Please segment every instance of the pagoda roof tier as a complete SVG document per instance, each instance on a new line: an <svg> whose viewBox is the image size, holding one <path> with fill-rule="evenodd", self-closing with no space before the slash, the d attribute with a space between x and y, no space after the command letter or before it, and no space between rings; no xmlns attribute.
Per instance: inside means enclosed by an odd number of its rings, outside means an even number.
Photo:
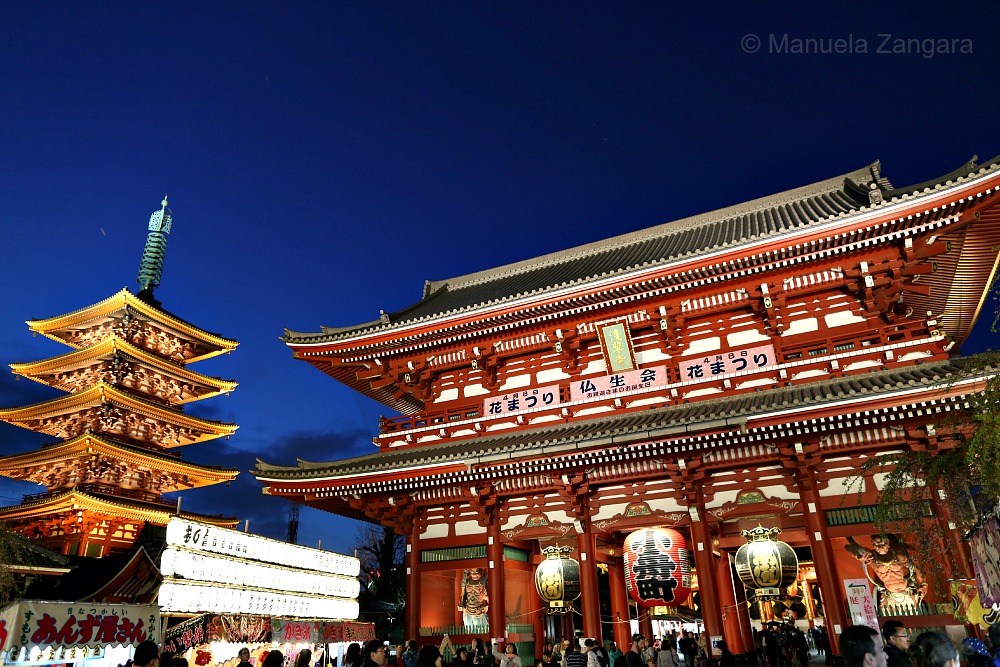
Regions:
<svg viewBox="0 0 1000 667"><path fill-rule="evenodd" d="M934 271L920 276L920 285L906 290L905 306L914 313L932 312L945 332L960 344L967 338L981 310L998 265L995 248L1000 242L1000 155L982 166L974 159L953 172L924 183L896 189L882 174L879 161L847 174L771 196L486 271L428 283L420 302L371 322L307 333L285 330L284 340L296 356L355 390L407 415L425 410L425 403L412 392L386 382L372 383L369 376L389 357L432 354L436 346L453 353L456 347L489 344L489 337L509 335L512 329L558 327L558 320L612 305L641 300L684 299L691 291L747 289L769 272L794 270L885 243L940 241L949 248L946 256L935 256Z"/></svg>
<svg viewBox="0 0 1000 667"><path fill-rule="evenodd" d="M20 480L31 481L52 488L52 480L58 477L61 469L72 469L85 476L94 476L98 482L107 474L96 475L94 471L115 469L119 463L126 471L145 470L156 480L156 493L166 493L232 481L239 474L239 470L214 467L183 461L177 456L161 453L106 439L92 433L85 434L25 453L0 457L0 475Z"/></svg>
<svg viewBox="0 0 1000 667"><path fill-rule="evenodd" d="M239 520L235 517L209 516L186 512L177 513L174 507L128 499L109 498L76 490L69 490L64 493L42 496L14 506L0 507L0 521L15 522L79 511L91 512L136 521L144 521L159 525L166 525L171 518L178 516L222 527L233 528Z"/></svg>
<svg viewBox="0 0 1000 667"><path fill-rule="evenodd" d="M66 314L46 319L26 321L31 330L78 349L83 348L110 334L109 328L113 326L127 314L144 321L158 325L160 335L170 334L187 343L181 346L171 345L160 353L174 360L189 363L232 351L238 346L238 342L201 329L159 308L155 307L133 295L126 287L119 292L104 300L92 305ZM152 342L146 346L152 349L156 347Z"/></svg>
<svg viewBox="0 0 1000 667"><path fill-rule="evenodd" d="M111 383L116 375L120 375L120 383L132 390L172 404L181 404L232 391L239 383L210 377L189 370L183 366L136 347L114 333L100 342L91 346L41 361L9 364L14 373L46 385L69 392L78 391L102 379ZM154 372L150 374L132 372L126 368L116 369L102 364L117 359L136 363Z"/></svg>
<svg viewBox="0 0 1000 667"><path fill-rule="evenodd" d="M230 435L238 429L237 425L193 417L171 408L144 400L115 386L100 382L90 389L27 406L0 410L0 420L55 437L69 439L90 431L115 439L126 438L142 445L164 448L178 447Z"/></svg>
<svg viewBox="0 0 1000 667"><path fill-rule="evenodd" d="M467 440L382 451L372 454L333 462L308 462L300 459L297 466L276 466L259 460L253 474L270 487L264 492L273 495L317 494L313 498L336 498L362 492L390 492L459 484L485 478L496 479L514 474L555 474L571 457L593 454L619 461L633 457L627 451L656 443L677 454L698 457L730 445L745 445L815 430L828 431L831 420L850 420L863 412L866 425L893 421L893 414L938 403L947 404L980 389L993 370L970 371L969 357L724 397L525 430L510 431ZM518 471L496 469L511 463L532 468ZM644 449L633 455L650 456L650 452ZM822 424L815 428L803 424Z"/></svg>

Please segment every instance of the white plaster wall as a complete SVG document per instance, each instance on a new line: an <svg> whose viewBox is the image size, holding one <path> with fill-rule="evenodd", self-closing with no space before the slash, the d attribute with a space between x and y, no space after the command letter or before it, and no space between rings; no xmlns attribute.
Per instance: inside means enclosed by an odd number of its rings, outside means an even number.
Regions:
<svg viewBox="0 0 1000 667"><path fill-rule="evenodd" d="M458 388L450 388L442 391L440 395L434 402L439 403L454 400L458 398L459 394Z"/></svg>
<svg viewBox="0 0 1000 667"><path fill-rule="evenodd" d="M492 424L486 427L486 431L495 431L508 429L516 427L518 425L514 422L502 422L500 423Z"/></svg>
<svg viewBox="0 0 1000 667"><path fill-rule="evenodd" d="M688 357L707 352L716 351L720 349L721 341L719 336L709 336L711 337L699 338L691 341L684 353L684 357Z"/></svg>
<svg viewBox="0 0 1000 667"><path fill-rule="evenodd" d="M652 509L670 513L675 512L687 512L687 508L682 508L680 504L673 498L662 498L664 499L659 499L647 501L647 503Z"/></svg>
<svg viewBox="0 0 1000 667"><path fill-rule="evenodd" d="M574 412L574 416L582 416L594 414L598 414L608 412L612 412L615 408L611 406L606 405L604 406L597 406L595 407L582 409Z"/></svg>
<svg viewBox="0 0 1000 667"><path fill-rule="evenodd" d="M770 337L759 332L755 329L749 329L732 333L727 335L727 343L730 347L734 347L761 342L770 342Z"/></svg>
<svg viewBox="0 0 1000 667"><path fill-rule="evenodd" d="M684 393L684 398L691 398L701 396L723 393L721 389L713 387L707 387L699 389Z"/></svg>
<svg viewBox="0 0 1000 667"><path fill-rule="evenodd" d="M474 384L468 384L463 387L463 393L465 397L468 397L482 395L487 395L491 392L480 383L476 383Z"/></svg>
<svg viewBox="0 0 1000 667"><path fill-rule="evenodd" d="M846 483L846 478L834 478L829 480L829 484L826 488L819 491L820 497L836 497L849 496L865 490L866 485L864 480L856 481L854 485L850 486Z"/></svg>
<svg viewBox="0 0 1000 667"><path fill-rule="evenodd" d="M636 351L636 361L640 366L658 361L667 360L672 359L671 355L667 354L658 348L650 348L652 349L647 349Z"/></svg>
<svg viewBox="0 0 1000 667"><path fill-rule="evenodd" d="M793 380L799 380L811 377L830 377L830 371L823 369L810 369L795 374L790 378Z"/></svg>
<svg viewBox="0 0 1000 667"><path fill-rule="evenodd" d="M839 311L824 315L824 319L827 326L832 328L865 321L865 318L848 311Z"/></svg>
<svg viewBox="0 0 1000 667"><path fill-rule="evenodd" d="M572 377L561 368L551 368L539 371L536 375L537 380L540 384L544 384L555 381L569 378Z"/></svg>
<svg viewBox="0 0 1000 667"><path fill-rule="evenodd" d="M504 382L498 389L502 391L530 386L531 382L531 374L523 374L521 375L513 375L506 378Z"/></svg>
<svg viewBox="0 0 1000 667"><path fill-rule="evenodd" d="M750 388L757 386L772 386L777 382L771 378L764 377L749 380L745 382L741 383L736 386L737 389Z"/></svg>
<svg viewBox="0 0 1000 667"><path fill-rule="evenodd" d="M598 513L593 515L592 518L595 521L605 520L622 513L629 503L625 502L625 503L608 504L603 506Z"/></svg>
<svg viewBox="0 0 1000 667"><path fill-rule="evenodd" d="M646 405L658 405L667 403L667 399L662 397L650 397L646 398L641 398L627 403L628 407L638 407Z"/></svg>
<svg viewBox="0 0 1000 667"><path fill-rule="evenodd" d="M528 423L533 424L549 422L554 421L561 421L562 417L558 415L551 414L528 420Z"/></svg>
<svg viewBox="0 0 1000 667"><path fill-rule="evenodd" d="M868 359L860 361L844 366L843 371L848 371L873 367L880 367L883 363L877 360Z"/></svg>
<svg viewBox="0 0 1000 667"><path fill-rule="evenodd" d="M473 520L468 521L458 521L455 525L455 534L459 536L478 535L487 533L487 529L479 525L477 521Z"/></svg>
<svg viewBox="0 0 1000 667"><path fill-rule="evenodd" d="M426 529L420 536L421 539L427 539L447 537L448 535L448 526L445 522L440 524L429 525Z"/></svg>
<svg viewBox="0 0 1000 667"><path fill-rule="evenodd" d="M584 369L580 373L581 376L597 373L605 374L607 370L606 364L603 358L599 356L599 358L591 360Z"/></svg>
<svg viewBox="0 0 1000 667"><path fill-rule="evenodd" d="M792 320L787 328L782 332L782 336L789 336L804 333L816 331L818 330L818 320L814 317L807 318Z"/></svg>
<svg viewBox="0 0 1000 667"><path fill-rule="evenodd" d="M916 350L899 357L898 361L909 361L913 360L920 359L932 356L932 354L925 350Z"/></svg>

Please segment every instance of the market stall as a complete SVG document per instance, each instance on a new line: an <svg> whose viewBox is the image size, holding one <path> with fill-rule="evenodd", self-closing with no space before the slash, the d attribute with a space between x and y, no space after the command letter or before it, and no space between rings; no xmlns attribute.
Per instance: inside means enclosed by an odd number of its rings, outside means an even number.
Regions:
<svg viewBox="0 0 1000 667"><path fill-rule="evenodd" d="M167 525L167 544L160 561L164 579L157 598L163 612L174 619L165 634L164 649L187 658L191 665L235 666L240 648L250 648L251 663L260 665L260 658L266 651L279 650L292 661L304 647L312 651L314 664L324 665L341 656L349 643L374 638L374 626L357 622L360 562L355 558L282 542L255 535L176 518Z"/></svg>
<svg viewBox="0 0 1000 667"><path fill-rule="evenodd" d="M159 608L155 605L137 605L82 602L20 601L0 611L0 664L17 665L79 664L86 663L87 667L116 667L129 659L138 643L149 639L159 643L162 637Z"/></svg>

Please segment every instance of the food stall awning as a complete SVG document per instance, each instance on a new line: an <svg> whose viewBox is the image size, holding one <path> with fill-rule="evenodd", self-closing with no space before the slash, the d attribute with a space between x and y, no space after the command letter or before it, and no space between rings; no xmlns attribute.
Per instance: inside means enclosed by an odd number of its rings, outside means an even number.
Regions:
<svg viewBox="0 0 1000 667"><path fill-rule="evenodd" d="M20 601L0 610L0 659L6 665L27 664L34 665L69 662L102 656L108 647L134 645L148 639L159 643L161 638L161 620L158 606L80 602Z"/></svg>

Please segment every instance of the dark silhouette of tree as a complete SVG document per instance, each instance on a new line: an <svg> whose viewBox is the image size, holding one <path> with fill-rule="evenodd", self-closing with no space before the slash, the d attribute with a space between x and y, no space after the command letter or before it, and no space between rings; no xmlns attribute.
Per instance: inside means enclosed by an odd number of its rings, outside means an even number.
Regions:
<svg viewBox="0 0 1000 667"><path fill-rule="evenodd" d="M361 562L361 577L362 588L359 600L362 618L374 623L377 637L390 640L394 644L403 643L403 612L405 605L405 537L395 534L391 528L373 525L362 528L357 536L356 553Z"/></svg>

